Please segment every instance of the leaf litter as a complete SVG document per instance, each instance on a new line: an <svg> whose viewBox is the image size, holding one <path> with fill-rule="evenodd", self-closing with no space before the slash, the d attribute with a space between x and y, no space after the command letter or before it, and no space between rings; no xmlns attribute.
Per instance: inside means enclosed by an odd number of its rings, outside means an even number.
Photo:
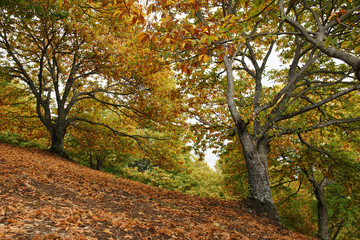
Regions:
<svg viewBox="0 0 360 240"><path fill-rule="evenodd" d="M0 143L0 239L16 239L20 240L29 239L37 240L58 239L62 240L69 239L162 239L223 239L227 240L244 239L316 239L301 234L292 232L281 226L273 224L266 219L253 215L242 207L242 203L238 201L229 201L185 195L180 193L150 186L124 178L117 178L113 175L82 166L57 157L44 150L18 147Z"/></svg>

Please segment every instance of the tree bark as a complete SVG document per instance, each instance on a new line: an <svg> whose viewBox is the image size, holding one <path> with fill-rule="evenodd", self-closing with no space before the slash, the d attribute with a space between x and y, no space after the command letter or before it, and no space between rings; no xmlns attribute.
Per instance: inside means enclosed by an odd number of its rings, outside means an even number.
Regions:
<svg viewBox="0 0 360 240"><path fill-rule="evenodd" d="M232 59L225 56L224 59L224 63L227 75L227 103L231 114L237 129L237 132L241 142L248 172L248 179L250 187L250 197L247 199L246 206L254 210L257 214L262 215L276 222L279 222L279 216L273 201L270 186L267 163L267 155L269 151L269 139L265 138L259 140L251 136L247 129L247 124L241 117L237 109L235 101L234 78L232 71Z"/></svg>
<svg viewBox="0 0 360 240"><path fill-rule="evenodd" d="M269 146L267 140L261 141L257 144L251 137L248 133L244 132L239 132L239 135L246 163L248 174L248 178L250 189L250 196L246 202L246 206L252 209L259 215L265 216L273 221L280 222L277 210L274 204L271 192L269 177L268 172L267 159L267 155L269 151Z"/></svg>
<svg viewBox="0 0 360 240"><path fill-rule="evenodd" d="M56 124L53 126L51 126L49 131L51 136L51 144L50 151L60 156L61 157L65 158L68 160L70 160L70 158L66 152L65 153L64 144L64 140L66 132L66 128L65 124ZM60 125L58 126L56 126L56 125Z"/></svg>
<svg viewBox="0 0 360 240"><path fill-rule="evenodd" d="M327 204L325 198L324 188L328 183L326 178L324 178L324 179L320 184L316 182L314 178L310 179L314 187L314 192L317 200L318 220L318 235L320 239L325 240L329 240L329 232L328 213L328 209Z"/></svg>
<svg viewBox="0 0 360 240"><path fill-rule="evenodd" d="M327 203L326 203L323 189L320 187L314 190L317 199L318 219L318 234L320 239L325 240L329 240L329 236L328 219L328 210Z"/></svg>
<svg viewBox="0 0 360 240"><path fill-rule="evenodd" d="M323 240L329 240L329 231L328 212L328 207L326 202L324 190L325 186L326 186L333 183L332 181L327 181L329 180L325 177L320 183L316 181L312 169L308 170L310 171L304 170L303 170L312 184L314 188L314 193L316 197L317 201L318 219L318 237Z"/></svg>

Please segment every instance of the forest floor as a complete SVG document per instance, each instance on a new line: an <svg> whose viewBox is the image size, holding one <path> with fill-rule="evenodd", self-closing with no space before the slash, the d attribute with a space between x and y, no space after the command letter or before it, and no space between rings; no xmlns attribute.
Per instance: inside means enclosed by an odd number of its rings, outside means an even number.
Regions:
<svg viewBox="0 0 360 240"><path fill-rule="evenodd" d="M123 178L117 178L113 175L88 168L62 159L52 155L45 150L18 147L0 143L0 240L5 239L119 239L251 239L315 239L289 231L282 227L271 224L268 220L253 215L241 208L241 202L195 197L150 186Z"/></svg>

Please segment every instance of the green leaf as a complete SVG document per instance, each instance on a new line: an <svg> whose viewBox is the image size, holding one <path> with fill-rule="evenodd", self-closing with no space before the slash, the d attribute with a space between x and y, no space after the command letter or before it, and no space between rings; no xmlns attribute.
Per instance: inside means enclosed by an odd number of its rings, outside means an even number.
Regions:
<svg viewBox="0 0 360 240"><path fill-rule="evenodd" d="M326 39L324 43L324 48L325 48L329 47L332 41L332 38L330 37Z"/></svg>
<svg viewBox="0 0 360 240"><path fill-rule="evenodd" d="M356 53L360 51L360 46L357 46L354 50Z"/></svg>
<svg viewBox="0 0 360 240"><path fill-rule="evenodd" d="M338 37L337 36L333 38L332 41L332 45L336 45L338 42Z"/></svg>

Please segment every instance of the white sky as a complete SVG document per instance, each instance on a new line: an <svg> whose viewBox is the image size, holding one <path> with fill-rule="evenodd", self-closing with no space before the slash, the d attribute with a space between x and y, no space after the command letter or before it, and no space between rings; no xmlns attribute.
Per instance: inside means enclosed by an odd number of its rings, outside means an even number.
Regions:
<svg viewBox="0 0 360 240"><path fill-rule="evenodd" d="M210 167L214 170L215 170L215 166L217 161L219 158L218 156L212 153L212 149L207 149L207 151L205 153L205 161L208 165Z"/></svg>

